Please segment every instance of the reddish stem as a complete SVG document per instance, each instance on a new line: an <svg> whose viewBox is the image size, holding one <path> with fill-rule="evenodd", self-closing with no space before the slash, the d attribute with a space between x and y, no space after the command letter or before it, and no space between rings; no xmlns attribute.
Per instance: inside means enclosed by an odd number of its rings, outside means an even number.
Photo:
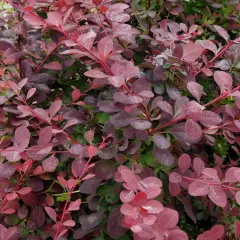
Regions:
<svg viewBox="0 0 240 240"><path fill-rule="evenodd" d="M20 186L27 175L29 171L31 168L31 167L30 165L26 172L22 175L14 189L13 192L18 191ZM1 205L0 210L0 214L4 208L8 202L8 201L5 197Z"/></svg>
<svg viewBox="0 0 240 240"><path fill-rule="evenodd" d="M41 69L41 68L43 65L54 51L61 45L62 41L59 41L59 42L47 55L43 60L38 66L35 72L36 73L38 73Z"/></svg>

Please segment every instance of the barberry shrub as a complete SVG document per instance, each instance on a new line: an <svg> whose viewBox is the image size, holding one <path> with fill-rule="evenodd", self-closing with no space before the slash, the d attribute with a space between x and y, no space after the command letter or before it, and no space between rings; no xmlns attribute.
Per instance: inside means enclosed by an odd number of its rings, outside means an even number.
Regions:
<svg viewBox="0 0 240 240"><path fill-rule="evenodd" d="M38 240L94 239L99 240L183 240L192 239L203 240L236 239L240 238L240 170L239 166L240 156L240 60L239 1L196 0L118 0L2 0L0 16L0 164L0 239L11 240L23 239Z"/></svg>

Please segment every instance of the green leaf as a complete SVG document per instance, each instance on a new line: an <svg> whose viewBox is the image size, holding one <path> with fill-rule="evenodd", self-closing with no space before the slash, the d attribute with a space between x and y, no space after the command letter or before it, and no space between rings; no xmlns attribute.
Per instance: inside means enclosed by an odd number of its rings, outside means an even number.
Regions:
<svg viewBox="0 0 240 240"><path fill-rule="evenodd" d="M145 163L147 166L154 167L159 167L160 165L154 158L152 154L152 150L149 151L140 155L139 160L141 163Z"/></svg>
<svg viewBox="0 0 240 240"><path fill-rule="evenodd" d="M110 118L110 115L107 114L103 112L100 112L96 114L96 119L98 123L103 124Z"/></svg>
<svg viewBox="0 0 240 240"><path fill-rule="evenodd" d="M57 202L65 202L67 200L68 196L68 194L63 193L62 195L57 197Z"/></svg>

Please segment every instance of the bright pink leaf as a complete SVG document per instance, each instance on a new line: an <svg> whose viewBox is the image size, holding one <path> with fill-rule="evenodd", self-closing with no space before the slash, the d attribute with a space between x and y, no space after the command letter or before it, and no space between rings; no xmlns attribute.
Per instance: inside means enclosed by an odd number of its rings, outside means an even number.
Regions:
<svg viewBox="0 0 240 240"><path fill-rule="evenodd" d="M74 227L75 226L75 222L72 220L68 220L64 222L63 221L63 225L69 227Z"/></svg>
<svg viewBox="0 0 240 240"><path fill-rule="evenodd" d="M60 12L49 12L47 13L48 21L51 22L49 23L58 27L60 25L62 25L62 14L61 16Z"/></svg>
<svg viewBox="0 0 240 240"><path fill-rule="evenodd" d="M36 88L31 88L28 92L26 97L26 101L27 100L33 96L36 91Z"/></svg>
<svg viewBox="0 0 240 240"><path fill-rule="evenodd" d="M31 192L33 190L29 187L23 187L25 188L21 188L21 189L17 191L18 194L25 195Z"/></svg>
<svg viewBox="0 0 240 240"><path fill-rule="evenodd" d="M225 193L220 186L210 186L209 188L209 192L208 196L211 200L214 203L218 206L222 207L223 209L227 204L227 197Z"/></svg>
<svg viewBox="0 0 240 240"><path fill-rule="evenodd" d="M149 214L157 214L161 212L161 210L162 212L164 208L163 206L159 201L155 200L150 200L145 203L146 204L141 205L142 208L148 211Z"/></svg>
<svg viewBox="0 0 240 240"><path fill-rule="evenodd" d="M51 219L55 222L57 221L57 216L56 211L52 208L47 206L43 208L45 209L45 210Z"/></svg>
<svg viewBox="0 0 240 240"><path fill-rule="evenodd" d="M113 42L111 38L109 37L105 37L101 39L98 43L98 52L101 59L105 59L111 52L113 49Z"/></svg>
<svg viewBox="0 0 240 240"><path fill-rule="evenodd" d="M204 196L208 195L209 191L209 184L204 182L205 181L197 180L193 182L189 185L189 187L188 191L191 196Z"/></svg>
<svg viewBox="0 0 240 240"><path fill-rule="evenodd" d="M70 203L68 210L69 211L75 211L79 210L79 209L81 203L81 199L77 199L79 200L76 200Z"/></svg>

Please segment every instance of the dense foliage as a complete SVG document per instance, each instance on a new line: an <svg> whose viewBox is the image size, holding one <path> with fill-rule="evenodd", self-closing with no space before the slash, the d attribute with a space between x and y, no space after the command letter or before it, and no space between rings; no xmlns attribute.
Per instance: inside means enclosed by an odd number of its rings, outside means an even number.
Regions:
<svg viewBox="0 0 240 240"><path fill-rule="evenodd" d="M51 239L56 240L75 239L118 240L183 240L192 239L203 240L236 239L240 236L240 167L240 110L240 4L238 0L124 0L3 0L1 4L0 21L0 192L0 240L26 239L31 240Z"/></svg>

